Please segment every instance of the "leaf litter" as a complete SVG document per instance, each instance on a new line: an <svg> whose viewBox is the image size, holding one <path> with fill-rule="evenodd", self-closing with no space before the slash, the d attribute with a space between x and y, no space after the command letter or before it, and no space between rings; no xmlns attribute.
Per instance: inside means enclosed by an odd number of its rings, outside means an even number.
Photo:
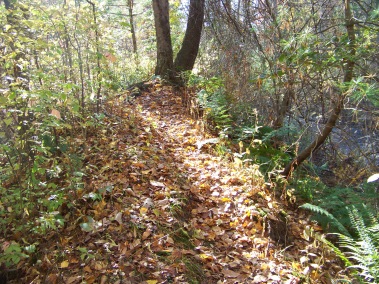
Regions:
<svg viewBox="0 0 379 284"><path fill-rule="evenodd" d="M84 188L66 197L71 207L60 209L65 221L65 228L47 233L39 243L39 260L32 265L26 261L21 262L27 272L23 283L242 283L332 283L332 279L344 278L344 271L336 256L326 248L316 234L320 229L309 221L305 213L278 200L259 172L256 165L243 165L229 156L219 157L213 150L219 139L199 129L198 122L187 115L182 103L182 97L170 87L158 85L143 93L131 107L119 103L122 99L107 102L111 115L104 120L105 128L91 129L86 140L86 171Z"/></svg>

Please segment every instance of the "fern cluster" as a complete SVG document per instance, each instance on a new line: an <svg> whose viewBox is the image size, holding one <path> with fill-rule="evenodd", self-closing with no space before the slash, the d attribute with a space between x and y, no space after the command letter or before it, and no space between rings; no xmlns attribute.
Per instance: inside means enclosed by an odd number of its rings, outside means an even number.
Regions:
<svg viewBox="0 0 379 284"><path fill-rule="evenodd" d="M353 227L356 231L357 237L353 238L339 233L339 243L341 247L347 250L346 254L355 264L349 267L357 270L362 278L366 281L372 283L379 283L379 222L375 216L367 210L366 212L369 216L369 221L365 221L355 206L348 208L350 219Z"/></svg>
<svg viewBox="0 0 379 284"><path fill-rule="evenodd" d="M319 206L307 203L300 206L300 208L305 209L324 217L327 221L330 227L336 228L336 229L344 235L348 237L351 237L351 235L345 227L335 216Z"/></svg>
<svg viewBox="0 0 379 284"><path fill-rule="evenodd" d="M363 184L361 188L343 187L336 187L330 188L323 186L320 184L306 183L305 186L313 187L318 190L313 189L311 193L313 196L312 204L317 205L332 215L335 219L332 221L328 215L317 212L313 218L329 232L346 234L342 227L346 229L351 234L355 231L349 217L348 206L354 206L363 214L363 218L366 220L369 216L365 213L368 209L364 208L364 204L376 206L372 203L376 200L377 196L375 185L369 184ZM314 212L316 212L310 208L304 208ZM298 186L294 187L298 189Z"/></svg>
<svg viewBox="0 0 379 284"><path fill-rule="evenodd" d="M350 233L346 227L333 215L319 206L306 203L300 207L316 214L324 216L334 227L338 229L340 233L335 234L340 238L338 243L341 249L338 248L328 241L323 242L331 247L350 269L352 269L365 283L379 283L379 222L370 209L363 205L360 212L357 207L353 205L346 208L350 221L353 232Z"/></svg>
<svg viewBox="0 0 379 284"><path fill-rule="evenodd" d="M206 117L214 126L217 131L230 131L231 123L232 125L232 120L231 116L229 112L229 103L227 95L222 87L212 93L204 89L197 93L199 102L201 106L205 111Z"/></svg>

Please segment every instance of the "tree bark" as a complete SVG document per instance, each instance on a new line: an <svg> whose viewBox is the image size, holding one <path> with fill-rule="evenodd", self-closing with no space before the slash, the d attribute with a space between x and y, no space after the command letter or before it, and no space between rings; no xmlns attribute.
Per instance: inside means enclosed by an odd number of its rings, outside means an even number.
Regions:
<svg viewBox="0 0 379 284"><path fill-rule="evenodd" d="M89 0L85 0L92 6L92 11L94 23L95 35L95 39L96 55L97 73L96 78L98 86L97 88L96 95L96 112L99 113L100 111L100 101L102 84L101 83L101 73L100 52L100 43L98 27L96 13L96 8L95 3Z"/></svg>
<svg viewBox="0 0 379 284"><path fill-rule="evenodd" d="M276 114L276 119L274 122L273 127L274 129L278 129L282 127L283 126L286 115L290 109L291 107L291 100L293 100L295 96L294 83L294 75L292 70L288 70L287 77L288 77L287 86L287 90L284 96L278 104Z"/></svg>
<svg viewBox="0 0 379 284"><path fill-rule="evenodd" d="M331 114L324 128L314 141L294 158L285 168L282 173L283 176L288 179L293 171L305 160L313 154L325 141L333 129L337 122L341 112L344 107L344 100L346 96L346 92L341 92L338 96ZM346 53L343 62L344 75L343 82L345 85L353 80L354 72L354 67L355 63L354 58L356 53L354 19L351 11L350 0L345 0L344 6L345 18L345 26L347 35L349 42L345 45L346 49Z"/></svg>
<svg viewBox="0 0 379 284"><path fill-rule="evenodd" d="M133 51L136 55L138 50L137 47L137 43L135 30L134 25L134 18L133 11L134 1L132 0L128 0L128 4L129 20L130 28L132 36L133 50Z"/></svg>
<svg viewBox="0 0 379 284"><path fill-rule="evenodd" d="M202 30L204 19L204 0L190 0L189 15L187 22L187 26L186 31L181 48L177 55L174 63L174 67L176 72L188 71L192 70L198 53Z"/></svg>
<svg viewBox="0 0 379 284"><path fill-rule="evenodd" d="M34 120L34 115L32 110L28 108L28 101L24 100L21 102L17 102L14 106L17 110L17 116L18 124L17 133L19 137L18 143L20 146L16 148L19 153L19 159L22 168L27 165L30 166L34 158L34 154L31 148L32 143L31 136L32 135L30 130L32 121ZM17 46L13 41L9 43L10 50L14 55L13 60L13 69L8 68L5 72L9 77L13 78L13 82L10 81L9 89L17 95L21 95L21 90L26 91L30 91L30 75L27 68L23 68L23 62L28 62L30 59L24 46ZM5 0L4 3L8 12L6 16L7 22L13 28L8 31L11 35L15 30L18 36L33 39L32 34L23 24L22 19L28 20L29 16L29 11L26 6L18 6L19 10L14 10L18 2L15 0Z"/></svg>
<svg viewBox="0 0 379 284"><path fill-rule="evenodd" d="M302 151L298 155L298 156L289 163L285 168L282 174L285 178L289 178L292 173L300 164L314 153L325 141L328 137L335 125L338 120L340 113L343 108L344 96L340 95L330 116L325 126L322 131L312 143Z"/></svg>
<svg viewBox="0 0 379 284"><path fill-rule="evenodd" d="M14 0L4 0L4 4L7 11L8 10L13 9L14 5Z"/></svg>
<svg viewBox="0 0 379 284"><path fill-rule="evenodd" d="M155 75L159 75L163 78L167 79L171 79L173 76L174 67L173 62L173 53L171 39L169 19L169 5L168 0L152 0L154 15L157 45L157 62L155 70Z"/></svg>

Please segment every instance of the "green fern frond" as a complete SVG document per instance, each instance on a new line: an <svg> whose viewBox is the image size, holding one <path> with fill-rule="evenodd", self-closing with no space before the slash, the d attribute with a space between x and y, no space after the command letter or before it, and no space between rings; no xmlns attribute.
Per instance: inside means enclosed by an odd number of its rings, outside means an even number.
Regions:
<svg viewBox="0 0 379 284"><path fill-rule="evenodd" d="M352 237L351 236L350 234L346 229L334 216L324 209L316 205L306 203L302 205L301 204L300 208L308 210L314 213L322 215L326 217L327 217L330 222L331 223L337 227L337 228L343 235Z"/></svg>
<svg viewBox="0 0 379 284"><path fill-rule="evenodd" d="M372 232L371 234L368 226L367 227L362 216L358 211L356 207L353 206L352 208L348 208L349 216L354 229L357 231L360 240L362 240L362 243L360 247L364 252L368 251L370 253L375 250L375 244ZM376 222L377 224L377 221L371 218L371 222ZM367 208L364 210L368 211ZM368 225L373 225L374 224L370 224Z"/></svg>
<svg viewBox="0 0 379 284"><path fill-rule="evenodd" d="M339 245L349 251L344 254L356 264L352 265L348 267L359 271L359 276L369 283L378 283L379 279L379 241L378 243L379 235L379 221L372 215L368 209L364 206L365 213L369 216L369 224L366 224L362 215L357 209L357 208L353 206L350 208L347 207L352 226L356 231L358 237L355 239L349 236L339 234Z"/></svg>
<svg viewBox="0 0 379 284"><path fill-rule="evenodd" d="M370 233L372 237L376 244L377 245L379 245L379 224L376 224L368 228L368 230Z"/></svg>
<svg viewBox="0 0 379 284"><path fill-rule="evenodd" d="M352 266L352 264L350 261L339 248L325 238L323 234L322 236L318 237L317 239L321 242L325 244L332 249L335 254L344 262L345 266ZM329 234L332 235L337 235L335 234ZM336 234L339 236L340 236L340 234Z"/></svg>

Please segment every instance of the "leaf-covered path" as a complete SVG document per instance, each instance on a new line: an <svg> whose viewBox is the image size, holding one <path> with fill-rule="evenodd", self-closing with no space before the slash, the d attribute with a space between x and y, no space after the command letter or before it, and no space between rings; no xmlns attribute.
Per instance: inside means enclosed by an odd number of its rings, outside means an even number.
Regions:
<svg viewBox="0 0 379 284"><path fill-rule="evenodd" d="M85 146L86 184L84 190L75 193L74 206L61 208L61 214L71 221L62 230L47 235L41 245L42 262L27 268L26 283L107 283L301 283L330 283L330 278L341 277L339 263L311 234L311 225L304 213L284 207L265 183L256 166L243 165L231 156L217 156L214 140L199 129L199 123L187 115L180 96L175 94L170 87L157 85L148 92L143 93L132 105L124 104L124 95L106 104L110 115L102 121L106 130L99 131L92 129Z"/></svg>

